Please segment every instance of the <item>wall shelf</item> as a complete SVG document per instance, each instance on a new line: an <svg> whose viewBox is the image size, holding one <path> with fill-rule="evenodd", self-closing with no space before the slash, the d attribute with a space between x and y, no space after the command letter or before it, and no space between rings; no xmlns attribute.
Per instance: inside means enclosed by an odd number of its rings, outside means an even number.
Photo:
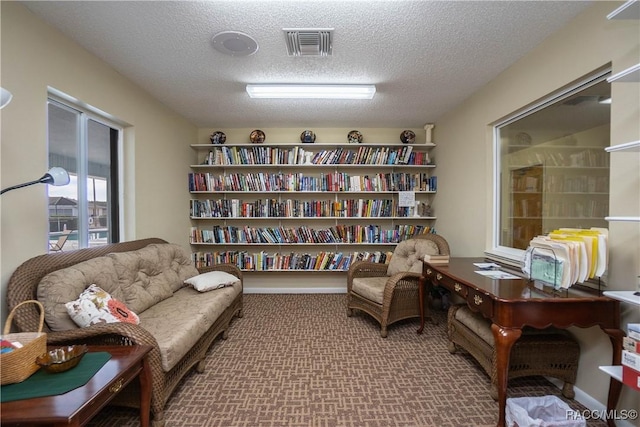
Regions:
<svg viewBox="0 0 640 427"><path fill-rule="evenodd" d="M621 364L616 366L599 366L599 369L618 381L622 383L622 368Z"/></svg>
<svg viewBox="0 0 640 427"><path fill-rule="evenodd" d="M607 19L611 20L614 19L640 19L640 2L637 0L629 0L613 11L607 15Z"/></svg>
<svg viewBox="0 0 640 427"><path fill-rule="evenodd" d="M604 150L610 153L617 152L640 152L640 141L632 141L625 143L619 144L604 148L606 149Z"/></svg>
<svg viewBox="0 0 640 427"><path fill-rule="evenodd" d="M618 82L635 83L640 82L640 63L632 66L613 75L606 80L610 83Z"/></svg>
<svg viewBox="0 0 640 427"><path fill-rule="evenodd" d="M604 291L602 295L624 302L634 304L640 306L640 295L633 295L636 293L633 291Z"/></svg>
<svg viewBox="0 0 640 427"><path fill-rule="evenodd" d="M640 222L640 217L626 216L609 216L604 218L606 219L604 220L611 222Z"/></svg>
<svg viewBox="0 0 640 427"><path fill-rule="evenodd" d="M230 261L246 272L281 272L346 271L350 263L360 259L382 263L398 242L417 234L432 232L436 217L432 215L430 205L437 191L437 177L428 153L436 144L406 144L292 143L272 144L231 143L227 144L192 144L195 162L190 165L189 183L192 256L198 267Z"/></svg>

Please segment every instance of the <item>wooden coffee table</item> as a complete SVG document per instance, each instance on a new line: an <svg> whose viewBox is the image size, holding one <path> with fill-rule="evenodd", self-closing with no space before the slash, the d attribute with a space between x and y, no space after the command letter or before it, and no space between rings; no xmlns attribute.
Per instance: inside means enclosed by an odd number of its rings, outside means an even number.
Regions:
<svg viewBox="0 0 640 427"><path fill-rule="evenodd" d="M2 403L0 409L0 422L3 426L16 425L33 425L44 424L54 426L82 426L90 420L127 385L137 377L140 382L140 408L141 426L149 427L152 382L150 369L146 356L153 347L147 346L89 346L89 352L107 352L111 354L109 361L83 386L61 395L35 398Z"/></svg>

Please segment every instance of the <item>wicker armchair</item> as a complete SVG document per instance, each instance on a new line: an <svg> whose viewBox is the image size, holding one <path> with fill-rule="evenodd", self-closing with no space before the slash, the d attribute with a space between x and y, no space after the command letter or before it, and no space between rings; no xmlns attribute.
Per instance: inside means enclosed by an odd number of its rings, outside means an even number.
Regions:
<svg viewBox="0 0 640 427"><path fill-rule="evenodd" d="M362 261L358 261L351 265L348 272L347 285L347 315L352 316L355 310L364 311L376 319L381 325L381 337L386 338L388 325L403 319L420 318L419 299L419 281L422 270L422 260L425 254L450 254L449 245L443 237L433 234L425 234L415 236L398 244L388 265Z"/></svg>
<svg viewBox="0 0 640 427"><path fill-rule="evenodd" d="M52 331L45 322L43 329L47 334L47 345L87 344L92 345L148 345L154 347L148 356L152 377L152 397L151 401L152 423L153 427L162 427L164 423L164 406L181 379L194 367L201 372L204 368L203 362L206 352L216 337L221 334L225 339L230 321L235 316L242 317L242 293L219 318L211 328L203 335L195 346L168 372L163 371L160 352L156 339L141 326L127 323L114 323L102 324L66 331ZM157 238L144 239L72 251L46 254L29 259L17 268L10 278L7 288L7 303L10 311L22 301L37 299L37 288L41 279L51 272L72 266L78 263L114 252L124 252L138 250L150 244L160 244L168 242ZM35 305L24 305L15 311L13 326L19 331L33 331L38 329L39 321L39 313ZM134 380L114 398L113 404L133 408L139 407L139 384ZM221 264L214 267L199 269L200 273L213 270L221 270L237 276L242 280L242 273L235 265Z"/></svg>

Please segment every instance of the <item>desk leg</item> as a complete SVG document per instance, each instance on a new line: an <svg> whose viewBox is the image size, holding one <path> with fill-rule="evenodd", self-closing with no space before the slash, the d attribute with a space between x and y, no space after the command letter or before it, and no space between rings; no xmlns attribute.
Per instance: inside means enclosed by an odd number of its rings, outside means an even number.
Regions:
<svg viewBox="0 0 640 427"><path fill-rule="evenodd" d="M152 395L152 376L148 358L145 356L142 360L142 369L139 375L140 387L140 415L141 427L149 427L150 423L151 393Z"/></svg>
<svg viewBox="0 0 640 427"><path fill-rule="evenodd" d="M612 365L621 365L622 345L623 338L625 334L622 330L618 329L602 329L609 337L612 344ZM615 413L618 401L621 393L622 383L611 377L610 381L607 404L607 413ZM615 421L611 418L607 418L607 425L610 427L615 427Z"/></svg>
<svg viewBox="0 0 640 427"><path fill-rule="evenodd" d="M417 334L422 334L424 327L424 296L426 285L426 278L423 276L421 276L418 283L419 299L420 324L418 331L417 329Z"/></svg>
<svg viewBox="0 0 640 427"><path fill-rule="evenodd" d="M505 329L493 323L491 327L493 335L495 340L496 352L497 386L498 392L499 414L498 427L505 427L505 418L506 400L508 377L508 372L511 349L513 345L522 334L522 329Z"/></svg>

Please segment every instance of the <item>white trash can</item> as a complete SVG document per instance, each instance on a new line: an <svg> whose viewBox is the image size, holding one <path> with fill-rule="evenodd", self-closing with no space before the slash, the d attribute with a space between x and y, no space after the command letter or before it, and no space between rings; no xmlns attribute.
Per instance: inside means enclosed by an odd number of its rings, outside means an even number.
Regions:
<svg viewBox="0 0 640 427"><path fill-rule="evenodd" d="M530 397L508 398L506 402L505 418L507 427L586 427L586 420L557 396L541 396L539 397Z"/></svg>

